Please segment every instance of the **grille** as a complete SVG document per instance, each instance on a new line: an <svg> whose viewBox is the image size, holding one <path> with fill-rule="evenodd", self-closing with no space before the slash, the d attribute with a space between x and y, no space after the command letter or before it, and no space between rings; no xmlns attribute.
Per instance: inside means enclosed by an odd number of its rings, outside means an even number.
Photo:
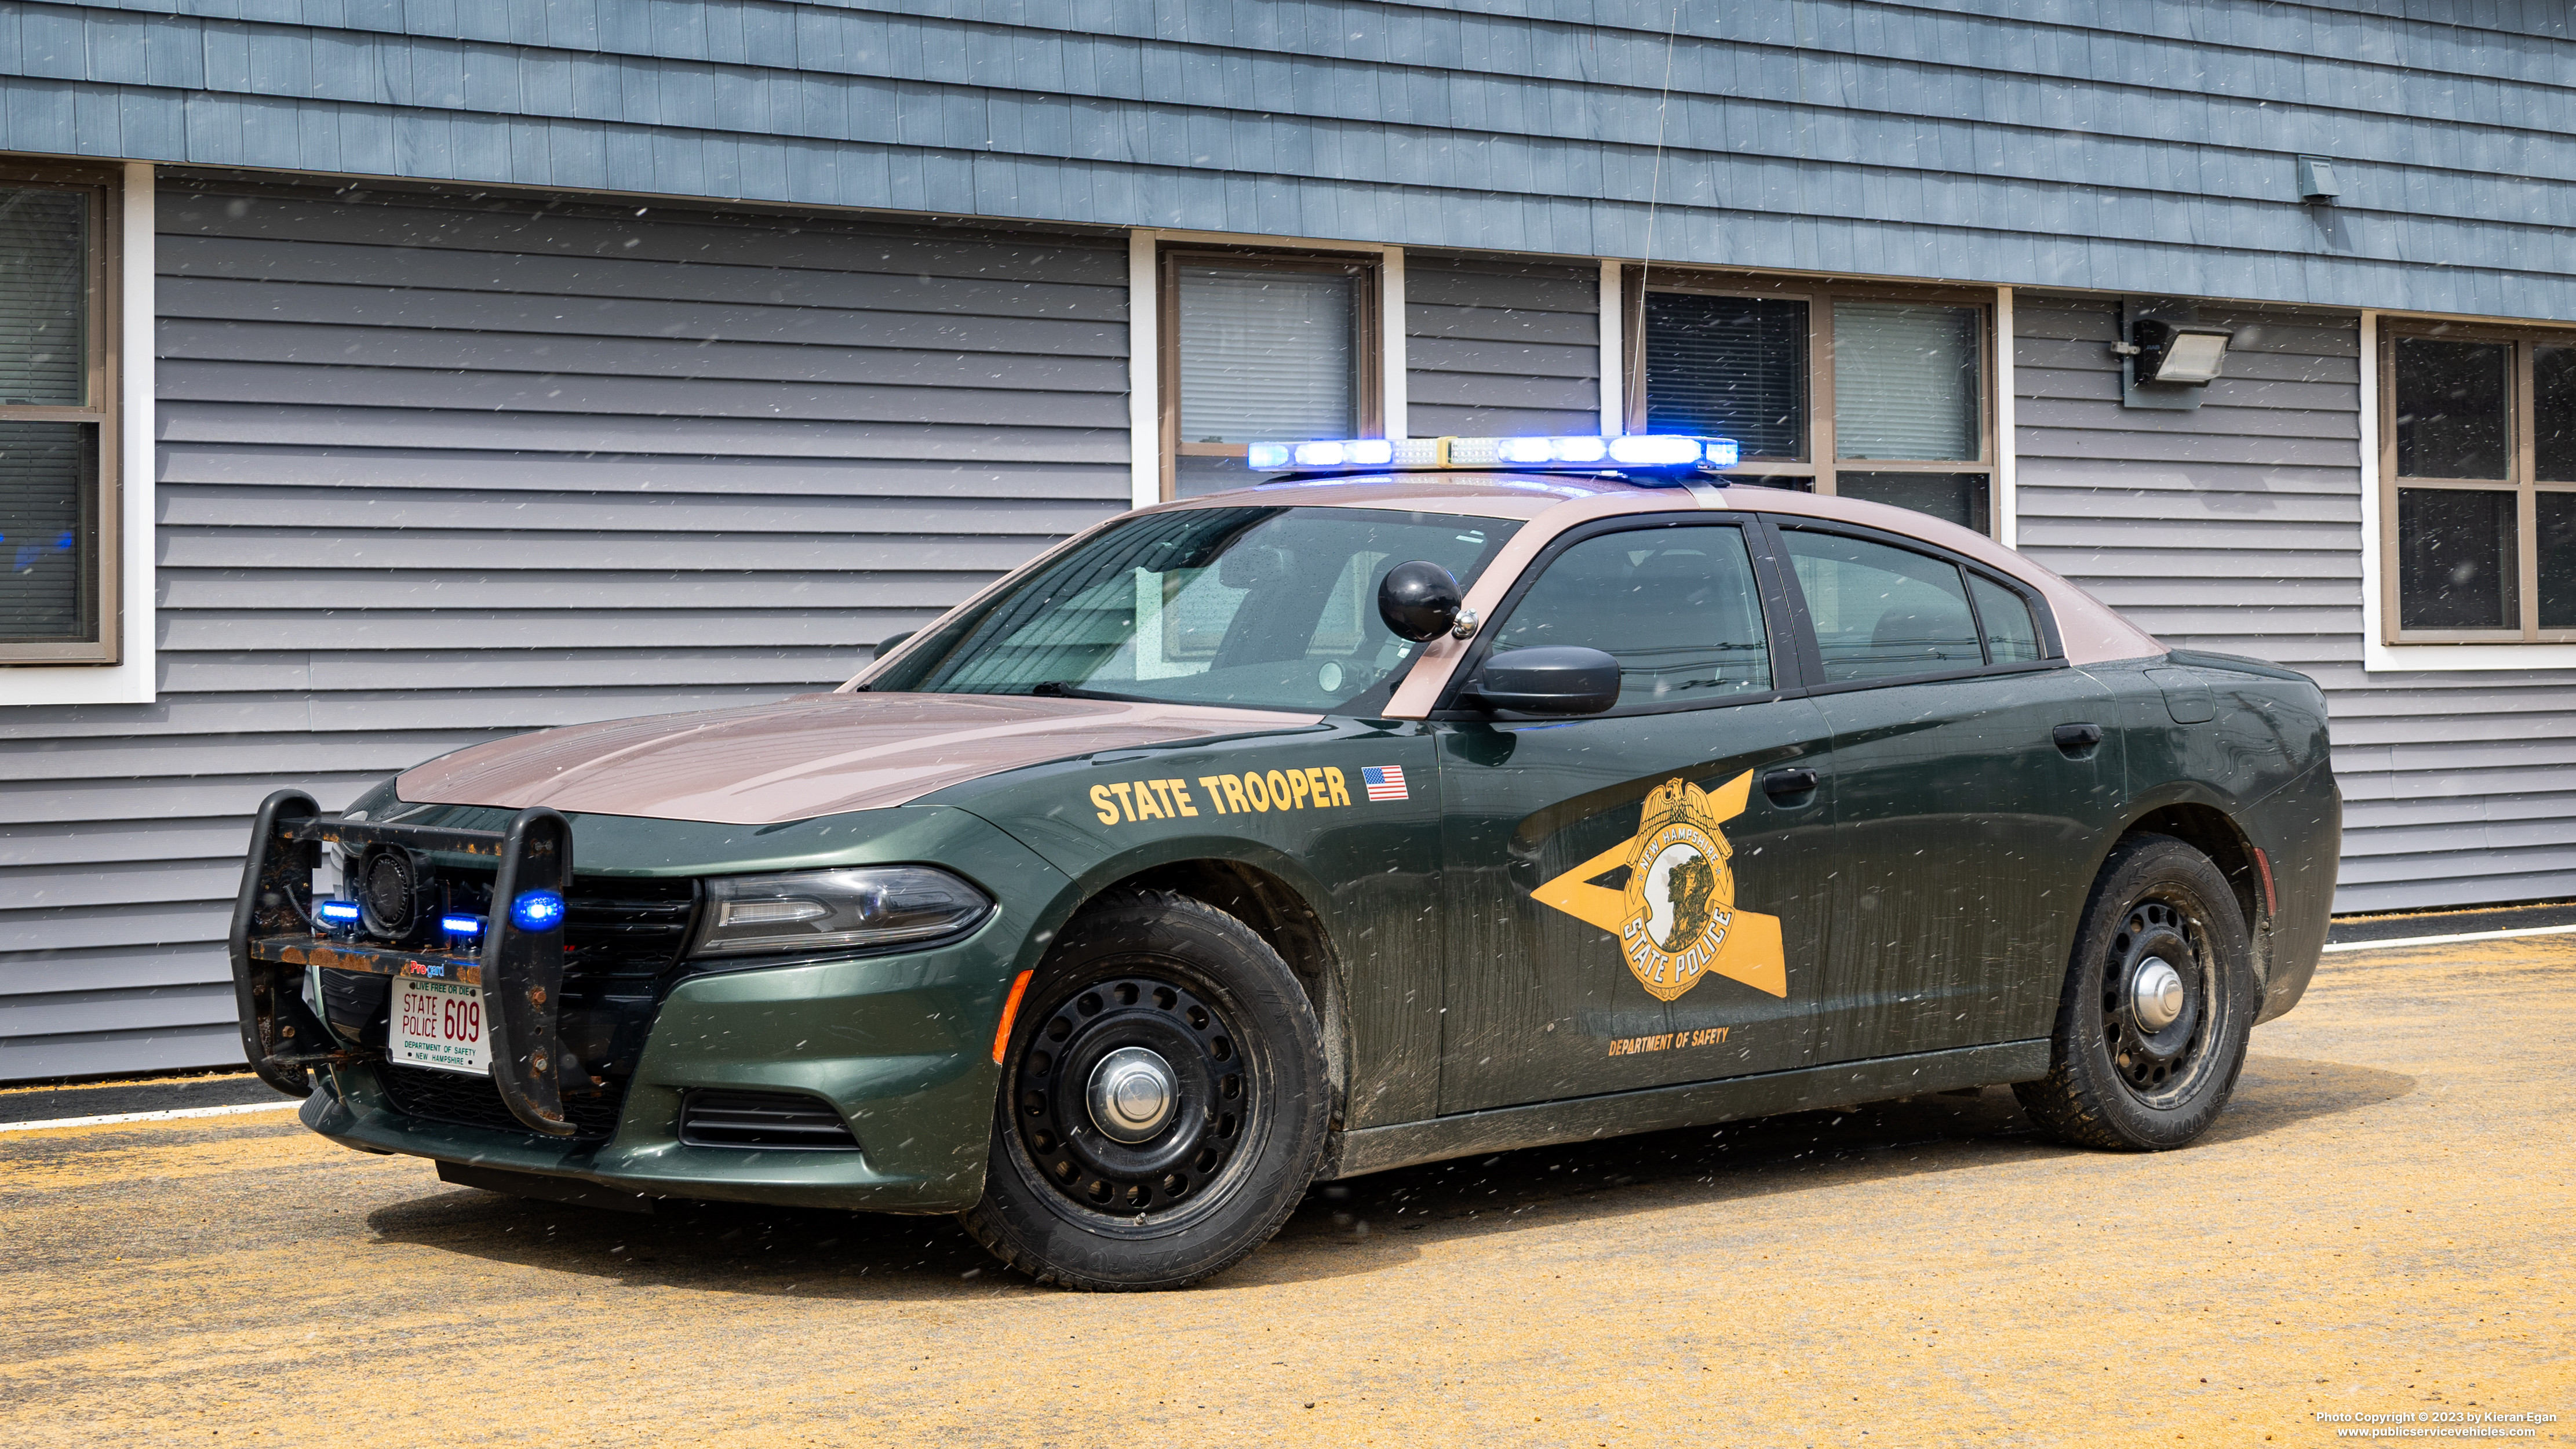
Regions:
<svg viewBox="0 0 2576 1449"><path fill-rule="evenodd" d="M692 916L694 884L690 880L636 881L577 876L567 897L565 970L559 1036L607 1086L604 1092L565 1095L564 1107L577 1141L599 1141L612 1135L653 1015L655 980L680 956ZM380 1061L376 1069L393 1106L408 1116L503 1132L527 1134L489 1079ZM463 880L475 874L468 868L446 873Z"/></svg>
<svg viewBox="0 0 2576 1449"><path fill-rule="evenodd" d="M381 1061L374 1068L392 1104L406 1115L453 1124L525 1135L530 1130L513 1115L489 1077L479 1077ZM564 1103L566 1117L575 1126L574 1140L603 1140L612 1135L622 1109L627 1083L613 1078L605 1092L566 1096Z"/></svg>
<svg viewBox="0 0 2576 1449"><path fill-rule="evenodd" d="M690 1092L684 1102L680 1139L688 1145L748 1148L854 1151L860 1146L835 1110L821 1099L799 1094L699 1090Z"/></svg>

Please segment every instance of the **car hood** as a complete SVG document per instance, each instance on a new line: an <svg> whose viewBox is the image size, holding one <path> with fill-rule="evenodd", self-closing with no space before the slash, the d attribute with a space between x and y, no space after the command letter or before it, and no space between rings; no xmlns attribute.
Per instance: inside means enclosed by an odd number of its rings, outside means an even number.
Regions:
<svg viewBox="0 0 2576 1449"><path fill-rule="evenodd" d="M567 811L738 824L769 824L905 803L930 792L1000 771L1105 750L1313 724L1317 715L1214 707L1035 697L850 693L801 696L766 705L617 720L548 730L465 749L406 771L395 782L404 802L522 808L541 805Z"/></svg>

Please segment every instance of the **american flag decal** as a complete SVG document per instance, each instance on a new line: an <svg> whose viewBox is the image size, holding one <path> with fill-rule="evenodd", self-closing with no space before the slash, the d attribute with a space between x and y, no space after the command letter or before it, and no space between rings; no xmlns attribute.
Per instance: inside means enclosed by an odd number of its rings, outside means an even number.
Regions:
<svg viewBox="0 0 2576 1449"><path fill-rule="evenodd" d="M1374 801L1402 801L1409 799L1403 772L1400 767L1364 767L1361 772L1367 799Z"/></svg>

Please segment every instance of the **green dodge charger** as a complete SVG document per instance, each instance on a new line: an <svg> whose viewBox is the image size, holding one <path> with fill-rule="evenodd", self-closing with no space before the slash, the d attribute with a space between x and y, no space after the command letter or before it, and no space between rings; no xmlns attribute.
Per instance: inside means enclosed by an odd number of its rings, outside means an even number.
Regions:
<svg viewBox="0 0 2576 1449"><path fill-rule="evenodd" d="M678 1197L959 1216L998 1257L1043 1281L1092 1290L1186 1286L1254 1252L1317 1182L1449 1157L2000 1083L2066 1142L2133 1151L2186 1145L2225 1107L2254 1026L2298 1002L2323 946L2341 827L2322 694L2305 676L2247 659L2169 649L2017 553L1925 515L1730 480L1723 439L1447 439L1264 447L1276 482L1128 513L1065 542L880 654L841 689L771 704L565 727L472 747L405 771L333 814L291 789L261 807L230 939L247 1055L316 1131L356 1149L431 1157L451 1182L626 1208Z"/></svg>

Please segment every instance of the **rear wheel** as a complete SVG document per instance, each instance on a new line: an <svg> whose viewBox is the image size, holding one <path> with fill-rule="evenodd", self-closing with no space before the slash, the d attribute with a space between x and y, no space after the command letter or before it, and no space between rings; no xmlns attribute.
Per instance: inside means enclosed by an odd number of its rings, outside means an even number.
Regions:
<svg viewBox="0 0 2576 1449"><path fill-rule="evenodd" d="M2056 1023L2050 1075L2014 1088L2025 1109L2052 1133L2074 1144L2110 1149L2159 1150L2184 1146L2205 1131L2224 1107L2244 1062L2256 999L2247 929L2234 894L2213 862L2192 847L2170 837L2143 834L2121 845L2106 863L2087 905Z"/></svg>
<svg viewBox="0 0 2576 1449"><path fill-rule="evenodd" d="M962 1222L997 1257L1043 1282L1093 1291L1184 1287L1238 1262L1274 1234L1299 1202L1321 1159L1330 1097L1319 1023L1293 973L1260 936L1233 916L1192 898L1142 891L1099 902L1069 924L1032 982L1006 1051L985 1194Z"/></svg>

